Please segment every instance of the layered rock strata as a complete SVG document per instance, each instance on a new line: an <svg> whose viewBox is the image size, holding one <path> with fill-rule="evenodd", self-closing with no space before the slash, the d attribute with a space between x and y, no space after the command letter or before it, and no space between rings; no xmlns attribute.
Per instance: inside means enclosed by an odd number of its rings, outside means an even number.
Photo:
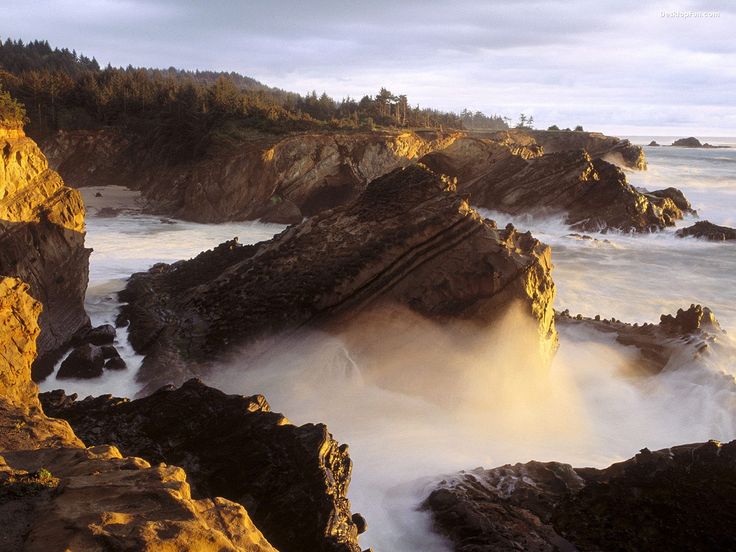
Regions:
<svg viewBox="0 0 736 552"><path fill-rule="evenodd" d="M123 308L119 323L130 323L129 334L134 348L147 355L140 373L144 381L160 384L181 379L225 355L235 347L245 346L263 337L298 328L339 329L359 313L381 305L398 305L434 321L464 320L481 327L493 326L511 305L520 305L536 326L540 356L548 358L556 345L552 306L554 287L551 276L550 250L527 233L519 234L511 227L500 229L477 214L449 183L423 167L412 166L373 181L355 202L317 215L266 242L250 247L228 242L189 261L156 266L147 273L134 274L120 298L129 304Z"/></svg>

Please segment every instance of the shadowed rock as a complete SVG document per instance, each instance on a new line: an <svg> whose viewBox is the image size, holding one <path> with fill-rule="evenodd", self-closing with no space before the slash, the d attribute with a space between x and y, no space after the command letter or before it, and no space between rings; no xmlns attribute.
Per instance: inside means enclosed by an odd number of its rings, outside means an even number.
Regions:
<svg viewBox="0 0 736 552"><path fill-rule="evenodd" d="M716 225L708 221L699 221L692 226L680 229L675 234L681 238L690 237L701 238L713 241L723 241L736 239L736 229L723 226Z"/></svg>
<svg viewBox="0 0 736 552"><path fill-rule="evenodd" d="M678 446L654 452L644 449L633 458L604 469L578 468L555 462L508 465L489 470L478 469L461 473L440 482L424 503L432 513L436 528L452 540L456 551L468 552L484 550L511 551L524 550L551 552L562 550L638 551L643 550L686 550L691 551L730 550L736 548L736 536L732 530L736 515L736 441L724 445L712 442Z"/></svg>
<svg viewBox="0 0 736 552"><path fill-rule="evenodd" d="M271 412L264 397L227 395L192 379L178 389L164 388L148 397L132 401L106 396L75 402L76 395L68 397L61 391L41 394L46 412L69 421L77 434L88 444L113 443L125 454L139 456L154 464L161 462L179 465L187 472L195 496L211 498L221 496L242 504L269 541L283 552L313 551L360 552L356 537L366 522L357 525L351 516L349 503L346 497L352 466L346 447L335 442L323 424L294 427L280 414Z"/></svg>
<svg viewBox="0 0 736 552"><path fill-rule="evenodd" d="M359 313L380 305L399 305L434 321L465 320L485 328L494 324L511 304L520 303L538 326L540 355L547 357L557 344L551 307L554 294L549 249L528 234L519 234L512 228L498 229L492 221L484 221L448 183L424 168L412 166L373 181L356 202L315 216L287 230L267 243L244 247L230 241L190 261L158 266L132 277L120 298L129 304L123 308L120 323L130 320L130 341L137 350L147 355L140 373L142 380L157 385L179 382L239 346L247 345L259 338L302 327L338 329Z"/></svg>

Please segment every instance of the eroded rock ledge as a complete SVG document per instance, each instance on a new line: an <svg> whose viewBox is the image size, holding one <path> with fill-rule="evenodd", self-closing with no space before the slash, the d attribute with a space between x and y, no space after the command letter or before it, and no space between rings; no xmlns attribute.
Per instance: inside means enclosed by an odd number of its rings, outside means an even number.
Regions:
<svg viewBox="0 0 736 552"><path fill-rule="evenodd" d="M36 387L31 378L31 364L35 356L35 340L39 333L37 321L41 305L28 294L28 286L16 279L0 277L0 525L0 549L27 552L125 550L151 551L163 549L246 552L271 552L275 551L253 524L242 506L221 498L193 500L184 472L179 468L162 464L156 467L139 458L124 458L114 446L85 448L66 422L47 417L40 408Z"/></svg>
<svg viewBox="0 0 736 552"><path fill-rule="evenodd" d="M358 529L353 521L346 495L352 468L346 445L339 445L322 424L292 425L280 414L271 412L265 398L259 395L248 397L229 395L208 387L198 380L190 380L179 389L165 388L145 398L132 401L105 396L77 401L60 391L40 395L45 411L70 422L75 432L89 445L108 443L116 445L124 455L139 456L154 464L163 462L180 466L187 472L195 498L223 497L242 504L269 542L283 552L299 552L303 550L330 552L361 552L357 542Z"/></svg>
<svg viewBox="0 0 736 552"><path fill-rule="evenodd" d="M553 552L561 550L637 551L646 550L683 550L696 551L729 550L736 548L736 536L732 529L736 520L736 440L726 444L712 442L683 445L653 452L645 448L633 458L604 469L578 468L556 462L534 462L504 466L489 470L480 468L442 480L424 503L432 513L437 529L449 537L458 552L473 552L483 550Z"/></svg>
<svg viewBox="0 0 736 552"><path fill-rule="evenodd" d="M604 333L613 333L620 344L638 347L641 355L640 367L651 373L657 373L663 370L674 355L684 354L692 358L705 352L724 332L710 309L699 305L691 305L687 310L679 309L675 315L667 314L661 315L659 324L645 323L641 325L637 323L632 324L613 319L590 318L579 315L571 316L569 311L564 311L555 317L560 326L578 326L591 328Z"/></svg>
<svg viewBox="0 0 736 552"><path fill-rule="evenodd" d="M716 225L708 221L699 221L691 226L677 230L676 235L681 238L690 237L705 239L711 241L717 241L736 240L736 229L728 227Z"/></svg>
<svg viewBox="0 0 736 552"><path fill-rule="evenodd" d="M29 284L31 295L42 303L43 309L39 319L41 330L37 345L39 357L34 370L41 377L50 371L61 350L79 329L90 323L84 308L84 298L88 281L88 260L90 251L84 247L84 206L79 192L65 186L59 175L48 168L47 160L33 141L19 129L5 129L0 126L0 274L19 278Z"/></svg>
<svg viewBox="0 0 736 552"><path fill-rule="evenodd" d="M511 304L520 303L538 327L540 355L549 356L556 343L552 306L554 287L551 276L550 250L527 233L519 234L511 227L499 230L492 221L484 221L449 184L425 168L412 166L373 181L354 203L312 217L298 226L291 227L270 241L246 248L232 241L189 261L156 266L147 273L134 274L120 298L130 304L123 308L120 322L130 321L130 341L137 350L148 355L140 372L145 381L161 384L183 378L237 346L247 345L258 338L301 327L328 329L338 327L360 312L382 304L399 305L433 321L466 320L484 327L493 324Z"/></svg>

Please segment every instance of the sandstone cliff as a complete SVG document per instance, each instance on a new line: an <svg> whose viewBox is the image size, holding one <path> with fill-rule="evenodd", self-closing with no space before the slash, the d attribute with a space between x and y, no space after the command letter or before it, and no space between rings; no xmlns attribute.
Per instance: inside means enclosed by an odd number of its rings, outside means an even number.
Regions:
<svg viewBox="0 0 736 552"><path fill-rule="evenodd" d="M40 332L36 319L40 311L40 304L28 294L28 286L15 279L1 278L0 283L0 501L0 550L29 551L178 550L270 552L274 550L255 527L242 506L220 498L193 500L183 470L162 464L155 468L140 458L123 458L115 447L101 446L85 449L66 422L49 418L41 410L35 385L31 380L31 363L35 356L35 340Z"/></svg>
<svg viewBox="0 0 736 552"><path fill-rule="evenodd" d="M425 168L410 166L373 181L358 199L343 207L324 212L290 228L270 241L245 248L231 241L190 261L155 266L151 271L133 276L120 298L129 303L121 313L120 323L130 321L130 341L137 350L147 355L139 377L156 385L184 378L241 345L288 330L307 326L339 333L356 314L384 305L399 305L427 319L441 321L464 320L481 327L493 326L511 305L519 304L536 326L540 356L547 359L556 345L552 306L554 287L551 276L550 250L528 234L519 234L511 227L499 230L492 221L484 221L449 184Z"/></svg>
<svg viewBox="0 0 736 552"><path fill-rule="evenodd" d="M442 480L424 504L432 512L437 529L449 536L458 551L469 552L478 550L555 552L560 550L637 551L645 550L696 551L729 550L736 548L736 536L733 531L736 502L736 440L724 445L713 441L707 443L684 445L654 452L644 449L633 458L604 469L578 468L556 462L534 462L504 466L489 470L480 468Z"/></svg>
<svg viewBox="0 0 736 552"><path fill-rule="evenodd" d="M31 294L42 303L43 309L39 320L41 331L38 341L38 358L35 369L40 376L48 373L59 353L75 332L89 323L84 307L84 297L88 281L88 264L89 250L84 248L84 206L79 192L65 186L58 174L48 168L47 160L33 141L24 135L22 129L0 129L0 275L18 277L29 284Z"/></svg>
<svg viewBox="0 0 736 552"><path fill-rule="evenodd" d="M526 133L521 135L524 140L516 141L518 132L495 136L502 139L465 138L459 139L445 149L428 154L420 161L434 170L457 179L458 189L468 194L473 205L512 214L530 214L539 216L564 215L566 223L578 229L590 231L617 229L628 231L650 231L672 225L684 215L673 199L665 194L649 195L639 192L630 185L621 169L602 159L594 159L586 150L576 149L547 153L547 148L539 148Z"/></svg>

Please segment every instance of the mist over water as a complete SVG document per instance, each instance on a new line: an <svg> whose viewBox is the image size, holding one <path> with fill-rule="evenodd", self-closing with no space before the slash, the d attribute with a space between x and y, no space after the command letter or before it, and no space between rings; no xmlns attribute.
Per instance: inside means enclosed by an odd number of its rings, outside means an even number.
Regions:
<svg viewBox="0 0 736 552"><path fill-rule="evenodd" d="M653 449L714 438L726 441L736 438L736 347L731 336L736 330L736 245L675 238L673 229L653 235L590 234L595 240L575 239L559 220L532 220L485 212L501 226L511 222L552 246L558 309L633 322L658 322L660 315L697 302L711 307L728 334L695 360L689 352L673 359L663 374L645 377L634 370L638 351L615 343L613 337L588 329L560 328L560 349L549 367L532 355L536 329L517 309L511 308L495 328L481 331L460 325L443 331L409 313L376 311L363 316L338 336L312 332L294 336L257 360L241 353L211 376L208 382L230 393L264 394L274 410L284 412L293 423L324 422L339 442L349 444L354 467L349 497L355 511L365 514L370 528L361 538L362 546L384 551L449 551L448 543L431 532L429 515L417 509L438 477L459 470L535 460L559 460L579 466L604 466L632 455L645 446ZM93 252L87 306L95 324L113 321L118 310L115 295L131 272L147 269L150 265L189 257L237 235L244 244L269 238L283 227L249 222L221 225L169 224L134 210L112 219L98 218L90 208L87 241ZM736 226L736 150L692 150L646 147L649 171L627 173L632 184L652 190L672 186L682 189L705 220ZM43 389L63 387L69 392L133 396L138 388L133 378L140 361L127 346L124 331L117 336L130 369L88 382L46 380Z"/></svg>

